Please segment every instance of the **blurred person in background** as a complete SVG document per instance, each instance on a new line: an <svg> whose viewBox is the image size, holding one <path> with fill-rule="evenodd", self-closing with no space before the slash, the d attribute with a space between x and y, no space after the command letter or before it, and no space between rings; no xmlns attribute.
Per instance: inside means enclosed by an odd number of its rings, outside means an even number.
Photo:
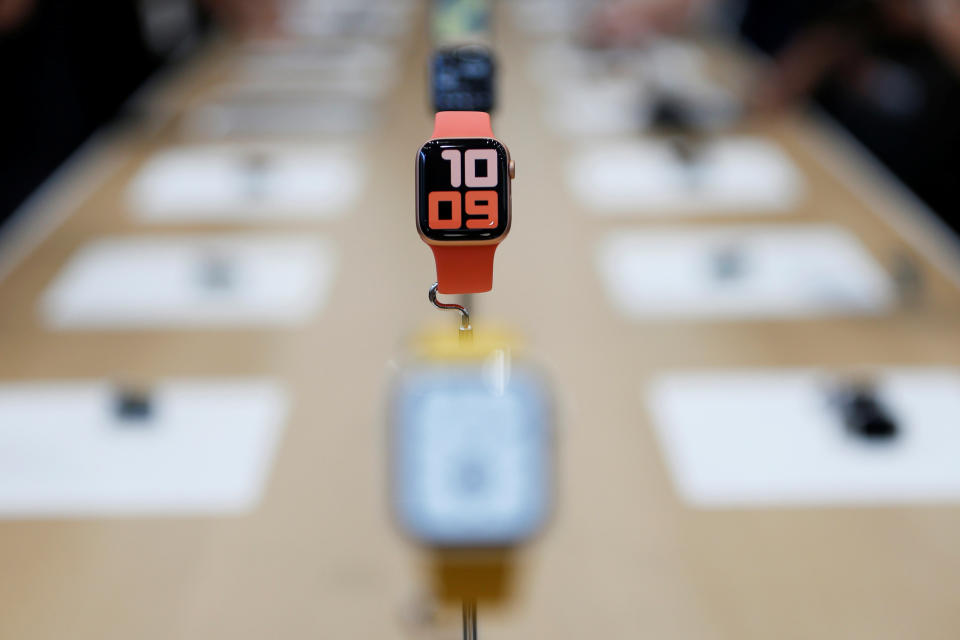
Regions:
<svg viewBox="0 0 960 640"><path fill-rule="evenodd" d="M81 0L0 0L0 146L0 225L32 191L99 127L117 116L124 102L156 71L191 50L214 23L243 33L270 32L276 17L276 0L102 0L94 3Z"/></svg>
<svg viewBox="0 0 960 640"><path fill-rule="evenodd" d="M815 99L955 230L960 230L960 202L954 186L960 174L960 0L633 0L604 3L598 10L590 27L592 41L615 45L638 44L651 35L681 32L710 12L733 24L743 37L773 58L770 70L759 79L747 103L757 111L775 111L808 97Z"/></svg>

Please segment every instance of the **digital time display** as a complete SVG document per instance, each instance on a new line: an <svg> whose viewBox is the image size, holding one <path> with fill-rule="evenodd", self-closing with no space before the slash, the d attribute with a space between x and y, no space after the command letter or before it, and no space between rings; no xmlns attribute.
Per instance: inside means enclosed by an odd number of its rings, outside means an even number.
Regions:
<svg viewBox="0 0 960 640"><path fill-rule="evenodd" d="M553 462L551 402L545 382L535 372L522 366L512 367L509 374L492 384L487 365L466 367L440 366L407 371L397 387L394 406L393 441L394 504L402 526L418 540L442 547L492 547L518 544L530 538L542 528L551 510Z"/></svg>
<svg viewBox="0 0 960 640"><path fill-rule="evenodd" d="M431 83L434 111L480 111L492 113L494 109L494 75L495 65L492 53L483 46L468 45L451 49L443 49L434 53L431 65Z"/></svg>
<svg viewBox="0 0 960 640"><path fill-rule="evenodd" d="M429 240L446 241L471 241L496 239L504 235L509 226L509 182L507 150L498 141L484 138L430 140L419 150L417 162L418 190L418 227Z"/></svg>

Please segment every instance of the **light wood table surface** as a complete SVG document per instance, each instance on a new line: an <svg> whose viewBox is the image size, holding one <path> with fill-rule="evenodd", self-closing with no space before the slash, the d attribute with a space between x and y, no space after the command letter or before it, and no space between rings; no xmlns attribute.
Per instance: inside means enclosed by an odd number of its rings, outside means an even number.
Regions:
<svg viewBox="0 0 960 640"><path fill-rule="evenodd" d="M870 174L857 156L830 146L831 137L806 113L743 123L742 130L778 141L801 169L810 187L798 210L784 216L686 219L676 224L698 226L751 222L788 223L830 221L852 230L883 265L904 251L916 259L925 283L920 303L881 317L769 322L633 322L616 314L603 296L593 263L597 242L607 231L664 224L665 220L607 220L580 209L563 185L563 164L576 149L544 128L541 96L528 82L522 65L527 44L505 24L499 33L502 99L494 128L517 160L513 231L498 253L495 292L477 297L476 331L495 324L510 326L525 336L528 356L550 376L559 405L557 511L548 531L521 555L515 598L503 608L479 611L482 638L602 638L767 639L771 638L956 639L960 633L960 507L698 510L683 505L674 491L642 400L642 385L658 372L688 368L820 366L845 370L874 365L960 365L960 296L952 275L933 265L928 244L911 245L846 180ZM339 247L338 274L327 305L307 326L294 330L51 332L40 324L39 295L74 251L102 235L206 233L245 228L220 225L143 226L125 205L124 187L151 152L184 141L174 116L147 128L119 132L93 152L91 163L109 156L112 171L71 207L71 214L0 283L0 379L97 378L149 380L177 376L268 375L290 386L295 403L261 506L249 515L227 518L128 518L0 523L0 638L41 640L67 638L357 638L458 637L456 612L443 612L435 622L417 622L417 604L426 585L420 554L399 535L389 517L385 393L410 334L432 323L456 324L425 301L434 266L413 225L413 153L431 130L422 69L426 46L418 43L405 53L401 86L383 108L383 126L357 143L370 172L365 194L348 215L328 221L256 226L328 237ZM230 44L220 44L195 63L175 91L196 96L230 57Z"/></svg>

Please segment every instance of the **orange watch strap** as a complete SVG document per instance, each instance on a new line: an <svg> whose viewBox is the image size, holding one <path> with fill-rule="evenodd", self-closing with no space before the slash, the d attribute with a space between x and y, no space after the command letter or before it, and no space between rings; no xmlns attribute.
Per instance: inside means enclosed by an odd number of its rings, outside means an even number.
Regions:
<svg viewBox="0 0 960 640"><path fill-rule="evenodd" d="M435 124L432 138L456 138L477 137L494 138L489 114L485 112L469 111L442 111L435 114Z"/></svg>
<svg viewBox="0 0 960 640"><path fill-rule="evenodd" d="M463 294L488 292L492 289L494 260L497 243L484 245L430 245L435 258L437 272L438 292L446 294ZM484 112L456 111L443 111L436 113L432 138L470 138L475 137L494 138L489 114Z"/></svg>
<svg viewBox="0 0 960 640"><path fill-rule="evenodd" d="M438 292L446 294L461 294L489 292L492 288L493 279L494 255L498 245L494 244L473 246L452 246L430 245L435 257L437 272Z"/></svg>

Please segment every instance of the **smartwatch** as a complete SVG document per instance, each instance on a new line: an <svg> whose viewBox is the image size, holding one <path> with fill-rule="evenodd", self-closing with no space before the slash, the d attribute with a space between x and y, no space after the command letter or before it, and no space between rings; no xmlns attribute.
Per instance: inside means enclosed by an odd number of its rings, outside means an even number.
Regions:
<svg viewBox="0 0 960 640"><path fill-rule="evenodd" d="M515 366L503 380L493 380L483 363L463 363L448 365L430 365L405 372L394 393L392 434L392 485L394 509L403 530L416 541L434 548L484 549L513 547L529 540L541 530L550 515L552 502L553 454L550 399L544 381L531 369Z"/></svg>
<svg viewBox="0 0 960 640"><path fill-rule="evenodd" d="M430 64L430 76L431 96L435 112L446 111L479 111L492 113L495 105L495 64L493 54L488 48L481 45L466 45L436 50L432 57Z"/></svg>
<svg viewBox="0 0 960 640"><path fill-rule="evenodd" d="M486 292L492 290L494 255L497 247L511 229L511 182L516 172L507 148L494 138L488 113L476 111L443 111L436 114L432 138L419 149L416 160L416 224L420 236L432 249L436 263L438 292L448 294L466 294Z"/></svg>

